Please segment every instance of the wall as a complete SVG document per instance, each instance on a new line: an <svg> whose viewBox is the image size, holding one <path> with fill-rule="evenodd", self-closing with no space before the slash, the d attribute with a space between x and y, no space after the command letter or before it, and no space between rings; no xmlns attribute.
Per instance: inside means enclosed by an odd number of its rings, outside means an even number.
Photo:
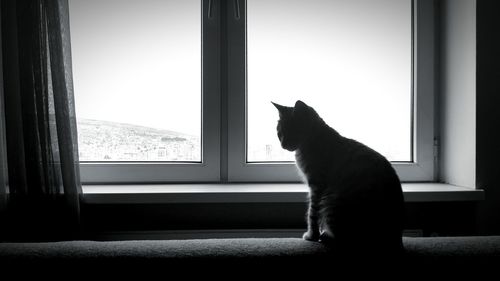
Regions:
<svg viewBox="0 0 500 281"><path fill-rule="evenodd" d="M477 0L477 79L476 92L477 106L476 163L477 168L476 179L476 186L485 190L486 201L479 203L478 216L478 228L481 234L493 234L500 235L500 132L500 51L500 43L499 39L500 29L500 18L498 14L500 10L500 1L482 0Z"/></svg>
<svg viewBox="0 0 500 281"><path fill-rule="evenodd" d="M475 175L476 169L475 156L476 138L475 140L476 120L475 116L476 112L476 78L475 74L476 64L476 0L442 0L441 4L440 57L440 77L441 81L440 86L440 140L441 144L440 157L440 180L443 182L466 187L475 187Z"/></svg>
<svg viewBox="0 0 500 281"><path fill-rule="evenodd" d="M7 204L8 182L7 178L8 173L7 166L6 142L5 135L5 122L4 120L5 116L4 104L3 89L4 81L3 83L2 58L2 52L1 48L2 44L2 39L0 35L0 212L5 208ZM1 24L2 20L1 15L1 4L0 7L0 31L2 26Z"/></svg>
<svg viewBox="0 0 500 281"><path fill-rule="evenodd" d="M463 186L474 187L485 191L485 200L478 203L476 217L476 233L484 235L500 235L500 132L500 73L499 69L500 61L500 18L497 13L500 9L500 2L488 0L441 0L440 5L441 20L440 67L440 118L441 150L440 181Z"/></svg>
<svg viewBox="0 0 500 281"><path fill-rule="evenodd" d="M83 203L81 209L84 234L84 239L99 239L104 234L114 237L122 235L137 239L141 239L155 233L160 235L171 231L180 233L187 230L199 230L205 233L209 231L216 232L229 232L234 231L234 237L239 237L238 231L246 230L255 235L260 231L269 235L276 235L276 232L287 237L300 237L306 226L305 216L307 208L306 203L278 202L277 203L181 203L159 204L101 204ZM470 235L474 234L475 208L474 202L408 202L406 206L406 212L405 229L421 231L421 235L457 236ZM273 233L268 232L273 229ZM283 233L292 230L286 234Z"/></svg>

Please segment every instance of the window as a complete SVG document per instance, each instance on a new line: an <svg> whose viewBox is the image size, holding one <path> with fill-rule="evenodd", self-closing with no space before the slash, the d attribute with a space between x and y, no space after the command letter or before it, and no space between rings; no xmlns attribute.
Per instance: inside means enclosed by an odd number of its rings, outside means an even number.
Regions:
<svg viewBox="0 0 500 281"><path fill-rule="evenodd" d="M275 127L276 111L269 101L293 105L298 98L313 106L320 114L324 120L342 134L363 142L383 154L391 161L412 162L412 83L412 4L410 0L357 0L353 1L335 0L311 0L304 8L304 1L274 0L276 1L252 0L247 3L247 141L247 162L281 161L293 159L293 153L286 153L281 147L274 131Z"/></svg>
<svg viewBox="0 0 500 281"><path fill-rule="evenodd" d="M89 183L112 182L216 181L219 177L219 147L218 143L219 105L214 101L218 100L218 69L217 36L218 30L216 25L202 24L202 4L199 0L169 1L69 0L69 6L76 110L77 117L82 181Z"/></svg>
<svg viewBox="0 0 500 281"><path fill-rule="evenodd" d="M299 98L316 108L325 120L342 134L362 141L385 155L393 164L403 181L432 181L434 168L433 139L433 89L433 3L428 0L287 1L283 0L209 1L120 1L114 0L96 1L70 0L70 8L75 94L78 119L83 182L172 182L223 181L288 182L299 181L292 154L282 150L276 138L275 127L277 115L270 101L291 105Z"/></svg>
<svg viewBox="0 0 500 281"><path fill-rule="evenodd" d="M78 116L79 148L80 161L90 162L95 161L168 161L201 162L201 36L200 1L141 1L93 0L91 1L72 1L70 6L71 12L72 46L76 108Z"/></svg>
<svg viewBox="0 0 500 281"><path fill-rule="evenodd" d="M229 75L229 124L229 159L228 172L230 181L298 181L298 176L292 164L274 161L291 159L289 154L273 152L277 142L263 133L268 125L260 121L260 116L273 114L272 106L264 104L273 99L291 105L298 97L316 107L321 115L344 135L355 137L375 148L390 158L402 181L432 181L434 176L433 127L434 104L433 1L308 1L306 6L303 2L291 1L249 1L240 18L247 18L246 22L229 17L228 26L230 36ZM353 111L361 107L366 113L371 110L368 106L376 104L388 115L377 113L378 117L356 115L347 122L337 121L350 112L342 112L341 116L329 113L330 108L339 108L334 99ZM346 80L362 80L359 84L371 84L375 89L371 93L383 96L366 96L364 85L349 85L342 89L342 81L332 86L335 75L340 75ZM324 64L335 60L349 60L349 66L339 69ZM387 71L399 78L397 83L383 83L388 80L381 71ZM379 118L376 129L381 138L377 139L371 125L366 123ZM338 43L329 37L333 34L345 39ZM369 54L347 56L358 49ZM349 54L331 54L329 50L343 50ZM314 92L324 93L328 91L329 95L326 99L324 94L313 96ZM335 13L339 16L333 19L326 15ZM356 101L350 97L355 91L357 96ZM397 135L390 135L396 126ZM269 126L274 127L275 122L270 122ZM391 46L384 41L391 40ZM339 96L334 96L336 91L340 92ZM384 49L391 47L390 53Z"/></svg>

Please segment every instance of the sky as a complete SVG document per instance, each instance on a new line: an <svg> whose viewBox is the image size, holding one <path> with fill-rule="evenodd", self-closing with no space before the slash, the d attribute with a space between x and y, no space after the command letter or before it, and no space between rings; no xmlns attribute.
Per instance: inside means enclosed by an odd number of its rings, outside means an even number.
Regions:
<svg viewBox="0 0 500 281"><path fill-rule="evenodd" d="M248 148L268 143L279 146L275 131L278 114L270 100L290 107L299 99L314 107L328 124L345 136L361 141L395 160L410 160L411 146L411 57L411 0L311 0L307 1L293 0L248 0L247 34L248 38Z"/></svg>
<svg viewBox="0 0 500 281"><path fill-rule="evenodd" d="M128 0L69 0L72 49L74 86L77 117L134 124L155 128L172 130L199 136L201 129L201 2L196 0L169 1L159 0L136 1Z"/></svg>
<svg viewBox="0 0 500 281"><path fill-rule="evenodd" d="M250 149L270 143L279 148L275 130L278 114L270 101L292 106L298 98L314 107L327 123L344 135L361 141L395 160L410 160L411 126L411 0L248 0L247 26L248 82L248 144ZM77 117L120 122L176 131L199 136L201 131L201 0L70 0L70 15L74 85Z"/></svg>

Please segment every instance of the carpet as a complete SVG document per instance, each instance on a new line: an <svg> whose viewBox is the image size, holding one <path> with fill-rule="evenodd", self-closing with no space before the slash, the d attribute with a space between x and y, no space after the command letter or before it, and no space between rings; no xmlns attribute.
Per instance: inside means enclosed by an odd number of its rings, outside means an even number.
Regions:
<svg viewBox="0 0 500 281"><path fill-rule="evenodd" d="M500 236L477 236L475 237L444 237L404 238L405 254L396 260L384 260L384 253L380 253L378 257L365 260L360 256L347 258L336 256L335 250L318 243L305 241L297 238L254 238L230 239L161 240L111 241L71 241L32 243L0 243L0 263L4 269L26 269L35 268L45 270L60 268L81 270L85 268L86 272L105 272L116 274L160 272L167 274L182 273L184 277L190 274L221 275L234 270L248 274L266 274L270 272L289 275L337 272L344 269L352 274L365 273L368 268L388 273L398 270L416 272L440 271L444 273L480 272L484 273L495 270L500 264Z"/></svg>

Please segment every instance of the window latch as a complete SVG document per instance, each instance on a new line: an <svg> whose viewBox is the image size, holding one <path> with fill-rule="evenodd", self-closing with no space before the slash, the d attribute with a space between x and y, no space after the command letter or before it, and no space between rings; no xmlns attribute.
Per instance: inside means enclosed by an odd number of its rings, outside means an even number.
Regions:
<svg viewBox="0 0 500 281"><path fill-rule="evenodd" d="M208 0L208 19L213 19L213 12L214 0Z"/></svg>
<svg viewBox="0 0 500 281"><path fill-rule="evenodd" d="M240 18L240 5L239 0L234 0L234 16L236 20L239 20Z"/></svg>

